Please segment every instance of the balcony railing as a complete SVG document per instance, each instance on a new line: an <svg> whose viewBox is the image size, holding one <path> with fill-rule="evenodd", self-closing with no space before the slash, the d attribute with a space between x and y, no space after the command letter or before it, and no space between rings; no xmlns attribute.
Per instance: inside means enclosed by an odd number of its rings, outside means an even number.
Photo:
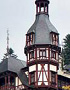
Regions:
<svg viewBox="0 0 70 90"><path fill-rule="evenodd" d="M0 90L24 90L25 89L23 85L15 86L11 86L7 85L9 86L5 85L7 86L2 86L1 85Z"/></svg>

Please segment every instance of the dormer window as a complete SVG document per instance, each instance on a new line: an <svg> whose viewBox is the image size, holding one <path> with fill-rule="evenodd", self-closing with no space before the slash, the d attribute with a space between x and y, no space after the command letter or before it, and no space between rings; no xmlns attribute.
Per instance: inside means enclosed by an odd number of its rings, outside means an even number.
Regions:
<svg viewBox="0 0 70 90"><path fill-rule="evenodd" d="M53 33L52 36L52 44L57 46L58 44L58 35Z"/></svg>
<svg viewBox="0 0 70 90"><path fill-rule="evenodd" d="M31 33L27 35L26 38L26 45L29 46L33 44L33 41L34 35L35 34Z"/></svg>

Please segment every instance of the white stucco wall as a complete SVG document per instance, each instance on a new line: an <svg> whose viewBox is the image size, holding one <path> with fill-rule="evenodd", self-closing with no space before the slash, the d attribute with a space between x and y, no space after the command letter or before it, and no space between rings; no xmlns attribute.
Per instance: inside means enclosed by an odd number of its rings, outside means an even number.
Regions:
<svg viewBox="0 0 70 90"><path fill-rule="evenodd" d="M50 66L50 71L58 72L57 71L57 66L51 65Z"/></svg>
<svg viewBox="0 0 70 90"><path fill-rule="evenodd" d="M29 72L37 71L36 70L36 65L33 65L29 67Z"/></svg>

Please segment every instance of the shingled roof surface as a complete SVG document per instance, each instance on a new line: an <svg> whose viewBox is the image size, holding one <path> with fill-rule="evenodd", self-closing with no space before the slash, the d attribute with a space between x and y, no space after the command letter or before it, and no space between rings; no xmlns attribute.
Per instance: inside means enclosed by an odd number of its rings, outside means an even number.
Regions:
<svg viewBox="0 0 70 90"><path fill-rule="evenodd" d="M27 34L31 33L32 32L36 33L35 34L35 39L34 44L51 44L52 40L51 42L51 37L50 33L53 32L58 34L58 32L54 26L52 24L49 19L48 15L42 14L39 15L38 16L37 14L36 19L34 23L28 31Z"/></svg>
<svg viewBox="0 0 70 90"><path fill-rule="evenodd" d="M23 85L29 86L28 85L28 79L25 73L20 70L25 67L26 67L26 62L18 59L14 57L10 57L5 59L0 63L0 74L7 71L13 72L17 74L21 81Z"/></svg>

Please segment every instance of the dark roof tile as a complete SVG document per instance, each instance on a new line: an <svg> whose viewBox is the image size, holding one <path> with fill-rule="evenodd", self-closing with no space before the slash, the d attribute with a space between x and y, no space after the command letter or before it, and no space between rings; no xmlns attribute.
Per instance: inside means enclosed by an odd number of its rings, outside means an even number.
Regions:
<svg viewBox="0 0 70 90"><path fill-rule="evenodd" d="M58 34L58 32L54 26L52 24L49 19L48 15L42 14L39 15L38 16L37 14L36 19L34 23L28 31L27 34L31 33L32 32L36 33L35 34L35 39L34 44L51 44L52 42L51 41L51 37L50 33L53 32Z"/></svg>
<svg viewBox="0 0 70 90"><path fill-rule="evenodd" d="M7 71L13 72L17 74L21 81L23 85L29 86L28 85L28 79L25 73L23 72L22 74L21 69L25 67L26 67L26 62L15 58L14 57L10 57L5 59L0 63L0 74Z"/></svg>

